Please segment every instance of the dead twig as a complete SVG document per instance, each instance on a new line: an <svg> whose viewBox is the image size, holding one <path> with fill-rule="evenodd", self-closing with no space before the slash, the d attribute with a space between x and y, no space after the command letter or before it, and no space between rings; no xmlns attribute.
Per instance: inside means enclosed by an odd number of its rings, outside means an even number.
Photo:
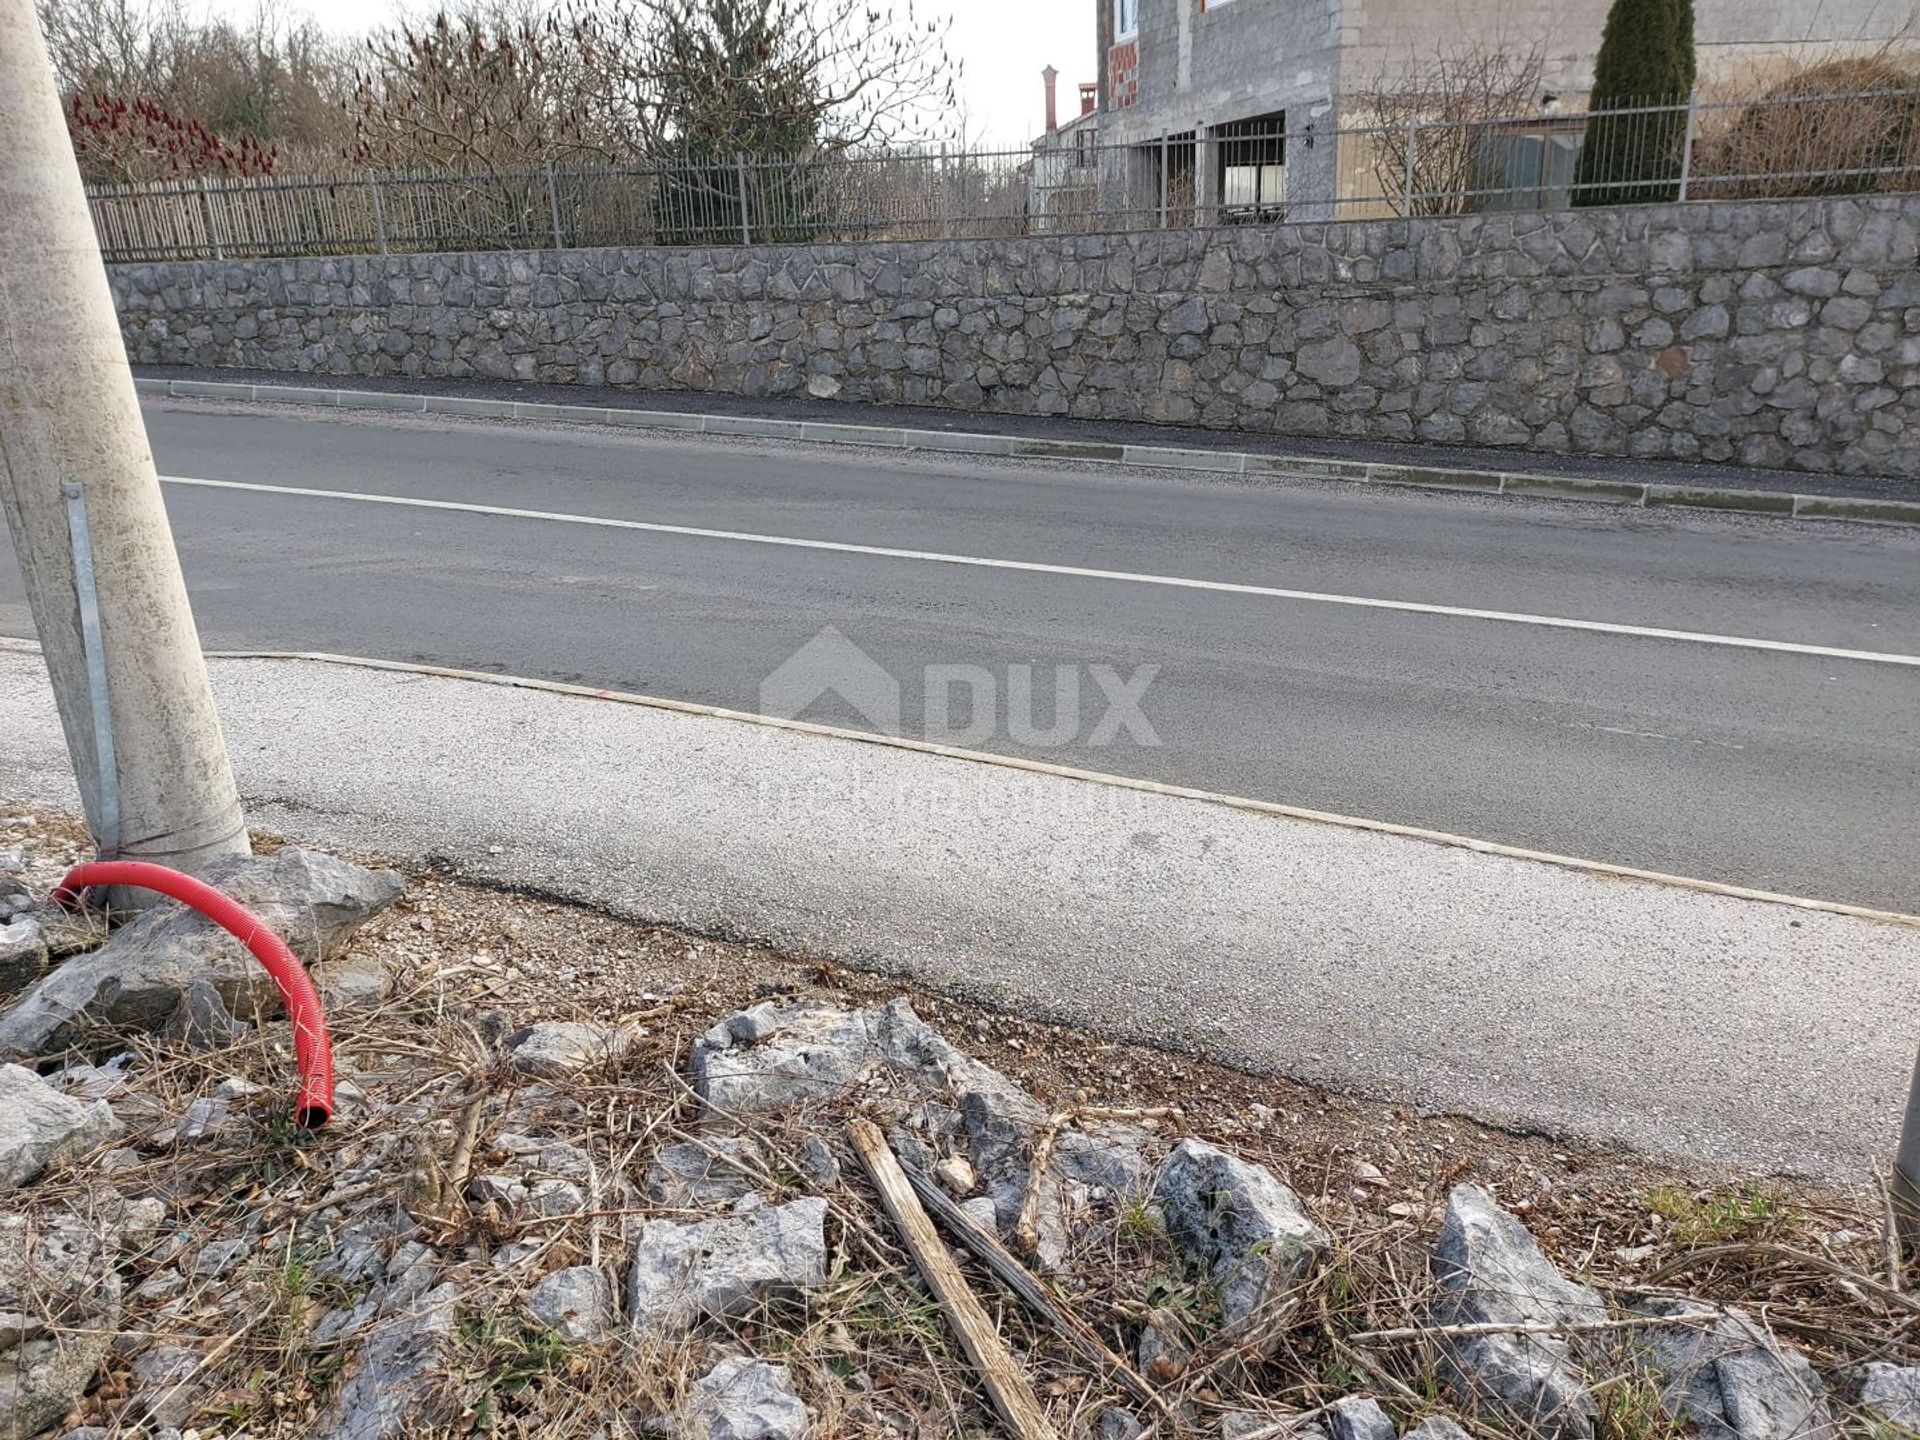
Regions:
<svg viewBox="0 0 1920 1440"><path fill-rule="evenodd" d="M1670 1275L1682 1272L1706 1260L1747 1256L1757 1256L1792 1262L1848 1282L1890 1304L1920 1314L1920 1297L1910 1296L1871 1277L1825 1257L1774 1242L1736 1242L1697 1249L1668 1261L1646 1277L1646 1283L1655 1283Z"/></svg>
<svg viewBox="0 0 1920 1440"><path fill-rule="evenodd" d="M947 1249L879 1128L867 1119L855 1119L848 1123L847 1135L862 1160L913 1259L979 1373L997 1412L1018 1440L1059 1440L1025 1373L1019 1367Z"/></svg>
<svg viewBox="0 0 1920 1440"><path fill-rule="evenodd" d="M1545 1334L1560 1335L1591 1334L1634 1329L1695 1325L1712 1321L1715 1317L1705 1310L1686 1314L1659 1316L1639 1316L1601 1321L1569 1323L1467 1323L1452 1325L1409 1326L1349 1333L1344 1339L1353 1343L1392 1343L1432 1338L1465 1337L1506 1334L1522 1335Z"/></svg>
<svg viewBox="0 0 1920 1440"><path fill-rule="evenodd" d="M1046 1320L1084 1357L1112 1372L1119 1384L1138 1400L1155 1408L1171 1422L1178 1418L1156 1389L1120 1356L1111 1350L1088 1324L1053 1298L1036 1276L996 1239L978 1225L929 1177L903 1165L904 1174L925 1207L945 1225L950 1235L985 1265L1012 1292Z"/></svg>

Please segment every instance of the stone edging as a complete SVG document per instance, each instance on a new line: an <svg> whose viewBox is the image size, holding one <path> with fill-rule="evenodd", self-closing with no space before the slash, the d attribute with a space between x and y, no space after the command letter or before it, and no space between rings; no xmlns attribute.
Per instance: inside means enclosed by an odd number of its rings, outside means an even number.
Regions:
<svg viewBox="0 0 1920 1440"><path fill-rule="evenodd" d="M972 454L1107 462L1226 474L1330 480L1649 507L1679 507L1764 514L1785 518L1920 525L1920 499L1906 501L1494 471L1343 461L1315 457L1083 441L976 432L953 432L773 418L556 404L443 395L135 377L138 392L184 398L270 402L505 419L538 419L695 433Z"/></svg>

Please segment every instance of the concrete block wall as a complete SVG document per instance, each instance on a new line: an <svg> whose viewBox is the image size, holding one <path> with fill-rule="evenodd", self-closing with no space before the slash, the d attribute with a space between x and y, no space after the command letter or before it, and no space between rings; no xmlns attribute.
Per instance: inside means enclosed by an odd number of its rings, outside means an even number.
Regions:
<svg viewBox="0 0 1920 1440"><path fill-rule="evenodd" d="M309 375L477 376L749 394L804 393L979 412L1042 413L1268 432L1717 461L1920 477L1920 197L1874 197L1015 239L666 250L599 250L144 264L112 269L129 355L142 362L253 367Z"/></svg>

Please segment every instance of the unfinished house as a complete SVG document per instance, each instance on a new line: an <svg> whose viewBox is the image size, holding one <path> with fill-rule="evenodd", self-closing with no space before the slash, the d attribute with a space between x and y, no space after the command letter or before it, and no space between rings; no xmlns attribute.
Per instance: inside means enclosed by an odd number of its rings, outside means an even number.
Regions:
<svg viewBox="0 0 1920 1440"><path fill-rule="evenodd" d="M1111 217L1150 224L1235 223L1395 213L1383 190L1401 162L1397 154L1382 164L1382 148L1404 143L1393 136L1353 133L1380 121L1370 96L1418 82L1437 56L1502 56L1525 62L1526 88L1510 113L1538 121L1504 128L1494 157L1503 206L1563 204L1579 133L1554 117L1584 106L1609 0L1092 0L1097 15L1097 140L1078 141L1095 149L1103 207ZM1873 52L1914 39L1915 0L1697 0L1696 37L1703 86L1759 85L1785 65Z"/></svg>

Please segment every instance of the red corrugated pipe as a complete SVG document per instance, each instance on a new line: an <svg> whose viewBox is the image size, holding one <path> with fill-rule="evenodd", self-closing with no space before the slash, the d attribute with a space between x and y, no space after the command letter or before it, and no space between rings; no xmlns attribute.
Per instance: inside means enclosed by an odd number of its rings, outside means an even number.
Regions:
<svg viewBox="0 0 1920 1440"><path fill-rule="evenodd" d="M99 861L79 865L67 873L51 896L55 903L74 909L81 907L81 892L92 886L119 885L150 889L191 906L241 941L268 972L280 990L293 1025L297 1063L301 1078L300 1098L293 1114L296 1125L318 1130L329 1121L333 1107L333 1081L330 1042L321 1003L306 970L282 939L255 915L217 889L190 876L161 865L136 861Z"/></svg>

